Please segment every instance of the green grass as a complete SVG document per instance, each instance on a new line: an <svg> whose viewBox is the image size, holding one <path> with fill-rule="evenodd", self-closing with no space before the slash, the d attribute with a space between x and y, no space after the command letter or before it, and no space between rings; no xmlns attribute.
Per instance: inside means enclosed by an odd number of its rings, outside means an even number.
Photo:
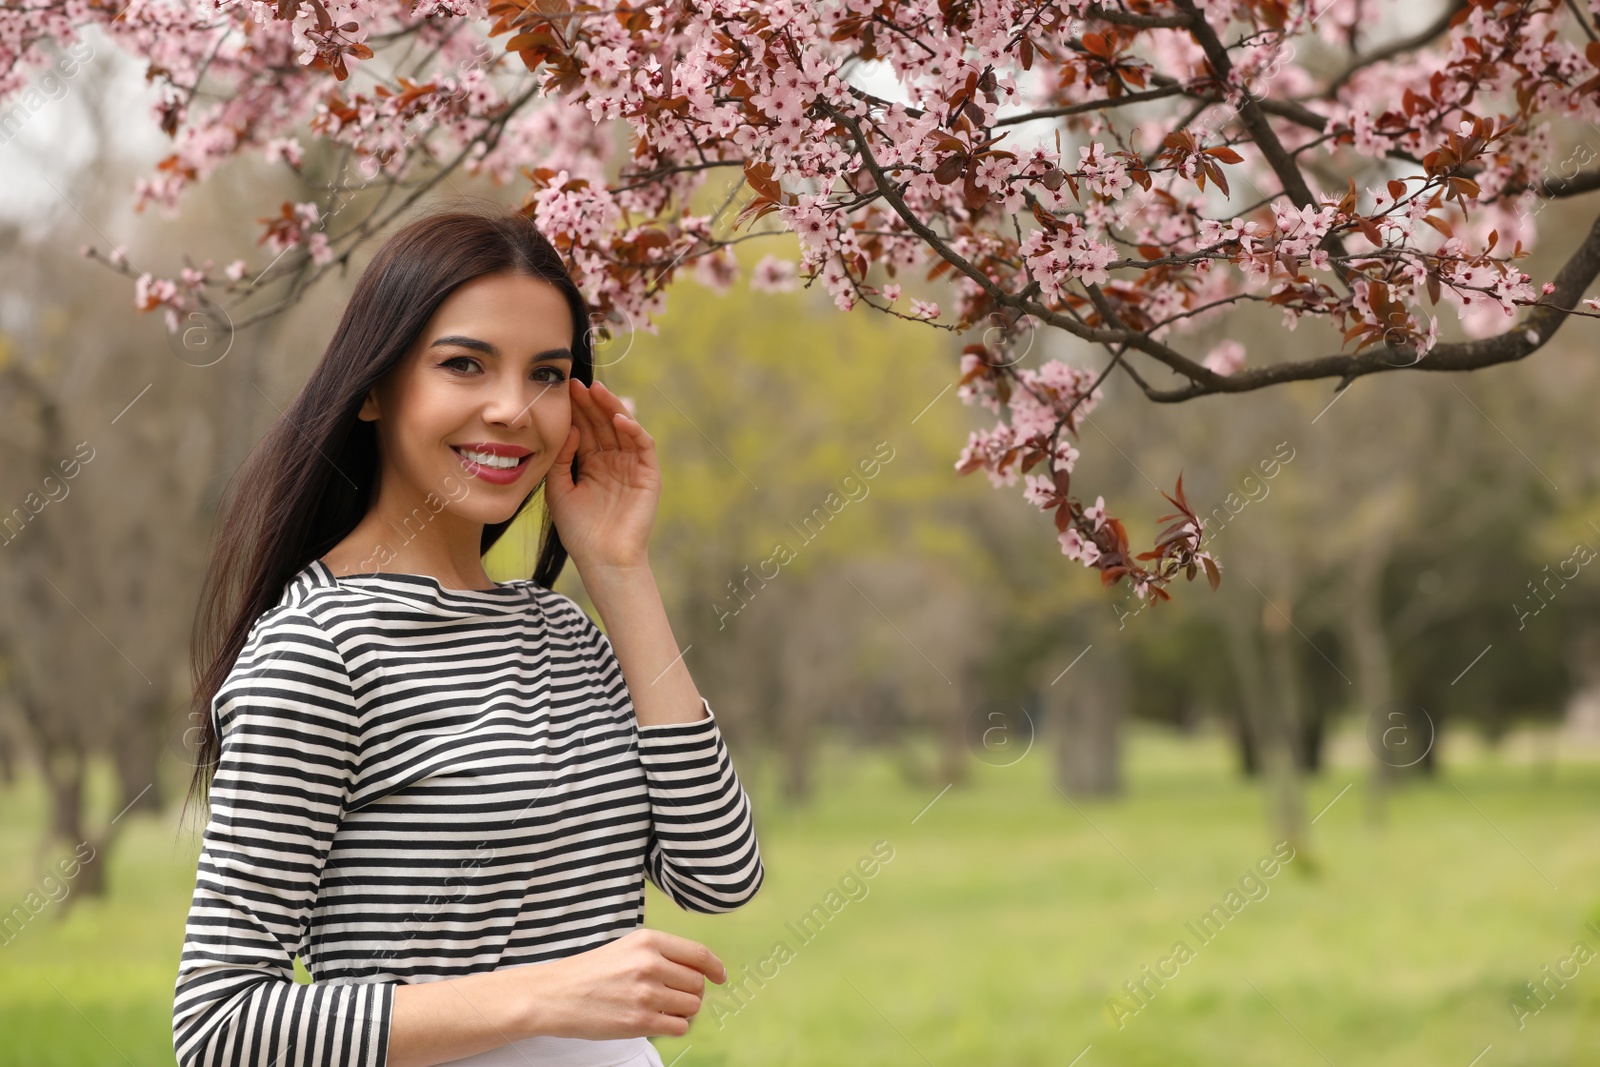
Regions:
<svg viewBox="0 0 1600 1067"><path fill-rule="evenodd" d="M740 999L713 985L688 1037L656 1040L665 1061L683 1067L868 1064L1066 1066L1089 1045L1076 1067L1167 1065L1438 1065L1490 1067L1548 1067L1600 1062L1600 958L1590 961L1519 1031L1508 1005L1513 993L1585 942L1599 951L1600 880L1600 753L1571 747L1484 752L1461 738L1445 738L1447 776L1393 793L1382 824L1368 819L1366 766L1360 738L1341 738L1307 798L1309 816L1354 784L1318 821L1304 850L1207 945L1186 929L1273 847L1260 788L1236 779L1224 745L1140 731L1128 749L1128 796L1119 802L1070 804L1050 786L1050 754L1042 743L1011 768L977 766L969 784L947 790L908 787L878 755L833 748L824 755L817 803L786 811L763 789L754 758L739 757L757 805L767 883L750 906L722 917L681 913L651 888L647 923L710 944L746 989ZM132 818L110 860L111 898L44 912L0 951L0 1065L170 1064L170 999L197 846L168 819ZM0 795L0 901L15 902L38 882L40 798L32 785ZM1168 954L1183 939L1194 954L1119 1030L1106 1006L1127 981ZM895 849L892 857L805 942L792 929L882 839ZM790 952L747 979L782 939Z"/></svg>

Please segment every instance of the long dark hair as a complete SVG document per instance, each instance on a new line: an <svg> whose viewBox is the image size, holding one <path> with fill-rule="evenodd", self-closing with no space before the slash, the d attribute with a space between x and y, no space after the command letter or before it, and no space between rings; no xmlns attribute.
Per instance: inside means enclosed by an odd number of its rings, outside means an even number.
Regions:
<svg viewBox="0 0 1600 1067"><path fill-rule="evenodd" d="M556 250L523 212L457 210L438 211L408 223L385 242L361 274L332 339L303 388L228 482L212 553L202 585L191 643L194 688L190 715L197 759L187 799L208 803L211 778L221 750L210 709L259 616L278 603L284 586L297 572L342 540L366 513L379 470L379 454L374 424L356 417L370 389L401 361L441 302L460 285L480 275L513 272L549 281L566 297L574 326L572 375L588 386L594 379L587 304ZM549 589L562 571L567 555L547 510L533 582ZM524 499L510 520L484 526L481 550L486 553L543 486Z"/></svg>

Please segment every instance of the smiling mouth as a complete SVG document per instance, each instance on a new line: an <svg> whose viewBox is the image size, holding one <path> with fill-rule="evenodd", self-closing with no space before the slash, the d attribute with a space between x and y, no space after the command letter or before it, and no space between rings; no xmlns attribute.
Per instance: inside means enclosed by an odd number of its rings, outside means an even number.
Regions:
<svg viewBox="0 0 1600 1067"><path fill-rule="evenodd" d="M516 471L526 464L532 453L520 457L502 456L459 447L452 446L452 450L475 465L495 471Z"/></svg>

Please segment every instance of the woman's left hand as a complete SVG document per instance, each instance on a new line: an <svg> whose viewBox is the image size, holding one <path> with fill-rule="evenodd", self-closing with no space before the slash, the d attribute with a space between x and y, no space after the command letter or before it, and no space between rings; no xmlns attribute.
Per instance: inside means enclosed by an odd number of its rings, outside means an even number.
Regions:
<svg viewBox="0 0 1600 1067"><path fill-rule="evenodd" d="M630 416L620 399L600 382L589 388L574 377L568 381L573 425L545 480L546 500L564 547L579 569L646 565L648 543L662 483L653 438ZM572 479L572 459L577 456L577 482Z"/></svg>

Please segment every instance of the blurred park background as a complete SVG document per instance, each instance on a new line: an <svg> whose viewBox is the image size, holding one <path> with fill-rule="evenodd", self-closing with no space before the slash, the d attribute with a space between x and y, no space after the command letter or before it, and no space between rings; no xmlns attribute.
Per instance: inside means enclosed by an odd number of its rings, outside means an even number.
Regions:
<svg viewBox="0 0 1600 1067"><path fill-rule="evenodd" d="M1084 434L1074 492L1115 497L1136 543L1153 531L1179 472L1225 570L1220 588L1178 582L1172 603L1150 607L1058 554L1048 516L953 465L968 430L987 421L954 395L961 338L927 326L836 310L822 291L719 293L687 279L672 289L657 334L618 335L600 348L600 379L628 398L660 446L667 484L651 553L686 660L717 713L755 807L768 880L757 900L730 916L685 915L651 889L647 923L707 942L728 964L738 991L714 989L688 1037L656 1040L665 1061L688 1067L868 1064L1145 1065L1413 1064L1496 1067L1594 1063L1600 1044L1600 586L1600 429L1594 323L1577 319L1531 360L1468 375L1398 373L1155 408L1114 379ZM218 493L321 355L355 273L310 288L278 313L198 348L173 343L160 319L135 313L129 281L78 252L88 242L174 274L173 247L248 256L258 226L231 205L307 197L283 176L234 161L169 220L128 213L127 185L162 149L128 130L117 59L95 65L0 151L9 187L0 221L0 550L0 1065L171 1064L171 995L199 840L195 814L184 821L186 644ZM1241 314L1211 331L1257 352L1337 350L1337 338ZM530 573L533 523L492 555L497 579ZM509 195L458 176L427 200ZM776 237L739 246L744 267L794 244ZM1040 337L1033 356L1082 357L1059 338ZM780 541L795 550L772 579L757 575ZM831 491L849 503L801 533ZM570 566L557 588L587 603ZM876 848L873 878L848 876Z"/></svg>

